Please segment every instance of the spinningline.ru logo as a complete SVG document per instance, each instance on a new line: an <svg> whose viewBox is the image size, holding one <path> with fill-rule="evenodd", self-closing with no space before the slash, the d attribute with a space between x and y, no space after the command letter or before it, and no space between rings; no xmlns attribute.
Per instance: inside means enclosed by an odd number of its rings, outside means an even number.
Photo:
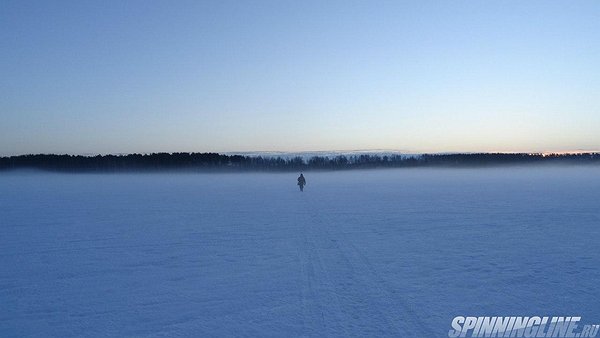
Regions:
<svg viewBox="0 0 600 338"><path fill-rule="evenodd" d="M512 316L504 317L500 316L470 317L457 316L452 320L451 325L452 329L448 331L448 336L452 338L459 337L573 337L577 338L588 337L596 337L600 328L600 325L577 325L582 317L574 316L561 317L559 316L550 317L542 316L534 316L530 317L522 316Z"/></svg>

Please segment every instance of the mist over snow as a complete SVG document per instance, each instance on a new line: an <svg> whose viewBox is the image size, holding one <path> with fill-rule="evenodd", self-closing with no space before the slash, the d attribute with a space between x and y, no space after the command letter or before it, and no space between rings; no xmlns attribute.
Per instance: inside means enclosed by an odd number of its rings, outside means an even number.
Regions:
<svg viewBox="0 0 600 338"><path fill-rule="evenodd" d="M446 337L452 318L461 315L579 315L583 321L596 323L600 317L600 226L600 167L526 167L477 169L407 169L329 172L305 172L307 186L302 194L296 185L297 173L241 174L60 174L16 171L0 174L0 331L3 336L372 336Z"/></svg>

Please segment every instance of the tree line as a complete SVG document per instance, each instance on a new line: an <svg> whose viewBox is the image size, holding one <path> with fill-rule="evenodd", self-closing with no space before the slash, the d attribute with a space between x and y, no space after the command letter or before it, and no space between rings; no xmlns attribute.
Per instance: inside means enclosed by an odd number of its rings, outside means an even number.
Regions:
<svg viewBox="0 0 600 338"><path fill-rule="evenodd" d="M390 155L362 154L358 155L314 156L307 159L300 157L275 157L228 155L213 153L164 153L90 156L43 154L0 157L0 170L23 169L36 169L66 172L103 172L136 171L186 170L197 171L288 171L311 170L329 170L416 167L468 167L531 164L560 163L581 164L600 164L600 153L554 154L504 153L433 154L409 155L394 154Z"/></svg>

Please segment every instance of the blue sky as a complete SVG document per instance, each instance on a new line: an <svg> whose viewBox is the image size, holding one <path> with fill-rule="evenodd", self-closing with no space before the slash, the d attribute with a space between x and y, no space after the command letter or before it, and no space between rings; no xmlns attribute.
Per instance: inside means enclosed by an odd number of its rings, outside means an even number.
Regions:
<svg viewBox="0 0 600 338"><path fill-rule="evenodd" d="M464 151L545 151L600 150L600 1L30 1L0 1L0 9L0 155L31 153L114 153L172 151L274 151L390 149L418 152Z"/></svg>

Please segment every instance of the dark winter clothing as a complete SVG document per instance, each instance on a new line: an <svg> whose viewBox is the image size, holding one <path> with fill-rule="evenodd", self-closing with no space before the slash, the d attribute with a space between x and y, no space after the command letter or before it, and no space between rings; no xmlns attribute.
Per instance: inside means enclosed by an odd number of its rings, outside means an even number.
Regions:
<svg viewBox="0 0 600 338"><path fill-rule="evenodd" d="M303 188L305 184L306 186L306 181L303 175L304 174L300 174L300 175L297 180L299 182L297 183L300 188L301 191L303 191Z"/></svg>

